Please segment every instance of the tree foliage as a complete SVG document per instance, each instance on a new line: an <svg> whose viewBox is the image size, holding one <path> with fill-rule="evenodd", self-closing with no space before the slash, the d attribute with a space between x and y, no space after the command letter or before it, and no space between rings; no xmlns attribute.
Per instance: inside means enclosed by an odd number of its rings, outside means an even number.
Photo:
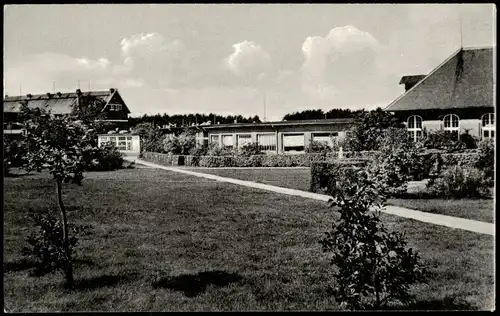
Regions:
<svg viewBox="0 0 500 316"><path fill-rule="evenodd" d="M74 283L71 256L70 237L69 237L67 217L62 197L62 187L63 183L73 183L81 185L83 178L83 172L85 167L84 156L84 148L91 147L89 138L84 127L80 124L74 122L71 117L66 116L54 117L49 112L39 108L31 109L24 105L22 107L22 114L26 131L26 137L27 151L24 158L26 162L24 166L28 171L33 170L40 172L47 169L55 181L56 185L57 199L61 216L61 220L63 227L62 241L65 257L65 269L66 285L72 288Z"/></svg>
<svg viewBox="0 0 500 316"><path fill-rule="evenodd" d="M404 126L396 117L389 112L383 111L380 107L375 110L369 111L361 111L357 112L354 118L354 122L352 127L347 133L345 141L346 149L352 151L363 151L378 150L385 130L390 127L401 128Z"/></svg>
<svg viewBox="0 0 500 316"><path fill-rule="evenodd" d="M139 135L140 139L141 147L141 151L158 152L163 152L163 136L160 130L153 125L153 124L148 122L144 122L137 125L131 129L131 133Z"/></svg>
<svg viewBox="0 0 500 316"><path fill-rule="evenodd" d="M349 109L332 109L326 112L321 109L316 109L314 110L306 110L298 112L295 112L287 114L283 117L283 120L289 121L302 120L323 119L346 118L353 118L356 112Z"/></svg>
<svg viewBox="0 0 500 316"><path fill-rule="evenodd" d="M183 127L206 123L216 124L218 122L221 124L227 124L234 123L235 120L240 123L261 123L259 116L248 117L244 117L240 115L231 115L225 116L212 113L206 114L202 114L198 113L194 114L183 114L169 115L165 113L164 115L159 114L151 115L146 114L141 117L129 117L129 123L132 127L142 123L150 123L154 126L161 127L165 125L169 125L177 127Z"/></svg>
<svg viewBox="0 0 500 316"><path fill-rule="evenodd" d="M164 148L163 149L166 153L170 153L176 155L188 155L192 149L192 148L196 147L196 140L195 133L193 130L187 129L178 135L168 135L164 138L163 143Z"/></svg>
<svg viewBox="0 0 500 316"><path fill-rule="evenodd" d="M384 194L391 196L397 196L406 193L408 181L412 180L415 175L421 172L424 167L423 162L423 158L418 154L423 151L421 144L414 142L409 138L405 129L390 127L384 131L380 138L377 140L379 152L368 163L367 168L370 172L373 178L379 183L383 184L385 190Z"/></svg>

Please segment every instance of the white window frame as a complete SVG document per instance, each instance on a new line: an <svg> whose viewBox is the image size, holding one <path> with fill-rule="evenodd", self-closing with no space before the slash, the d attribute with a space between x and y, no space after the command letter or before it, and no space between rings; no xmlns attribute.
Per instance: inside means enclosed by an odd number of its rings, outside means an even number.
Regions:
<svg viewBox="0 0 500 316"><path fill-rule="evenodd" d="M481 116L481 139L493 139L495 138L494 134L492 137L492 132L495 133L495 124L494 122L495 118L495 114L493 113L487 113ZM484 120L485 116L487 118L486 123L487 121L486 125ZM484 132L488 132L488 136L483 135L486 134Z"/></svg>
<svg viewBox="0 0 500 316"><path fill-rule="evenodd" d="M301 151L292 151L295 152L300 153L305 152L306 147L305 134L306 133L298 133L292 132L288 132L286 133L282 133L282 137L281 135L282 141L281 148L283 153L289 152L290 151L285 151L285 147L284 140L285 136L297 136L301 135L303 136L304 146L303 144L304 149Z"/></svg>
<svg viewBox="0 0 500 316"><path fill-rule="evenodd" d="M233 148L234 148L235 144L234 145L235 140L234 139L233 134L221 134L220 143L222 147ZM224 144L224 137L231 137L232 139L232 145L229 146Z"/></svg>
<svg viewBox="0 0 500 316"><path fill-rule="evenodd" d="M407 130L413 141L417 141L418 139L422 137L423 129L423 120L421 116L417 115L413 115L407 118ZM412 122L414 126L410 127L410 126L410 122ZM417 123L420 121L420 126L419 128ZM420 136L419 137L418 132L420 132Z"/></svg>
<svg viewBox="0 0 500 316"><path fill-rule="evenodd" d="M211 134L209 139L209 143L217 143L215 144L220 145L220 135L218 134Z"/></svg>
<svg viewBox="0 0 500 316"><path fill-rule="evenodd" d="M329 146L332 147L336 140L338 139L339 135L338 131L327 131L325 132L315 132L311 133L311 141L316 141L320 142L325 143ZM315 137L326 137L322 135L328 135L330 141L325 141L319 140L321 141L316 140Z"/></svg>
<svg viewBox="0 0 500 316"><path fill-rule="evenodd" d="M448 114L444 116L443 121L443 130L449 132L457 132L457 137L459 137L460 131L460 119L458 115L454 114ZM453 118L456 117L457 121L457 126L453 126ZM451 125L447 127L446 124L447 119L449 119L450 124Z"/></svg>
<svg viewBox="0 0 500 316"><path fill-rule="evenodd" d="M277 143L276 134L274 133L258 133L256 136L257 141L259 150L263 152L276 152L278 144ZM261 145L261 143L259 141L259 136L272 136L274 140L274 144L270 145Z"/></svg>
<svg viewBox="0 0 500 316"><path fill-rule="evenodd" d="M241 148L244 144L248 143L252 143L252 138L250 133L243 133L241 134L237 134L236 137L236 144L238 148ZM244 142L243 145L241 141L240 143L240 138L243 137L250 140L249 142Z"/></svg>

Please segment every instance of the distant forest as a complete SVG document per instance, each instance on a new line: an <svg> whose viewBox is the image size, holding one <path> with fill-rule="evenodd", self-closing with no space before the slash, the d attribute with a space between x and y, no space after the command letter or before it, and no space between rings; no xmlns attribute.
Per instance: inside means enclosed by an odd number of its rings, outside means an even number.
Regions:
<svg viewBox="0 0 500 316"><path fill-rule="evenodd" d="M129 123L132 127L140 123L152 123L157 126L161 127L165 125L175 126L179 127L186 126L205 124L209 122L212 124L218 124L216 123L225 124L234 123L235 119L239 123L253 123L251 122L260 123L261 121L259 116L249 117L247 118L240 115L234 115L236 116L229 115L227 116L210 113L211 114L200 114L181 114L171 115L164 114L148 115L146 114L141 117L129 117Z"/></svg>
<svg viewBox="0 0 500 316"><path fill-rule="evenodd" d="M299 112L295 112L287 114L282 119L287 121L302 120L323 119L346 118L353 118L355 114L360 111L352 111L349 109L333 109L326 112L320 109L314 110L306 110Z"/></svg>
<svg viewBox="0 0 500 316"><path fill-rule="evenodd" d="M261 123L259 116L249 117L244 117L240 115L233 116L231 115L225 116L211 113L209 114L186 114L166 115L168 114L145 115L138 117L129 117L129 124L132 126L145 122L152 123L157 126L172 125L178 127L205 124L209 122L212 124L227 124L234 123L235 119L239 123ZM299 112L295 112L287 114L282 119L288 121L300 120L323 119L346 118L353 118L358 111L353 111L349 109L333 109L326 112L320 109L314 110L306 110Z"/></svg>

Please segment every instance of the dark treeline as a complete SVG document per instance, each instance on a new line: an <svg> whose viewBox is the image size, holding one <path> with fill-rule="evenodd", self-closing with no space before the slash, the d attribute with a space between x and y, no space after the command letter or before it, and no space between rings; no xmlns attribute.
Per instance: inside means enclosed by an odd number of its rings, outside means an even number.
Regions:
<svg viewBox="0 0 500 316"><path fill-rule="evenodd" d="M259 123L261 122L259 116L249 117L248 118L238 115L233 116L231 115L225 116L211 113L209 114L200 114L178 114L172 115L164 114L148 115L146 114L141 117L129 117L129 125L134 126L140 123L152 123L156 126L172 125L177 127L188 126L205 123L206 124L210 121L211 124L218 124L216 123L225 124L234 123L235 119L239 123L250 123L254 122Z"/></svg>
<svg viewBox="0 0 500 316"><path fill-rule="evenodd" d="M163 114L148 115L146 114L141 117L129 117L129 123L132 127L140 123L152 123L156 126L172 125L179 127L206 123L217 124L218 122L221 124L227 124L234 123L235 119L239 123L261 123L259 116L249 117L244 117L241 115L231 115L225 116L211 113L209 114L197 114L177 114L173 115ZM345 118L352 118L360 111L353 111L349 109L332 109L326 112L320 109L315 110L306 110L287 114L282 118L287 121L300 120Z"/></svg>
<svg viewBox="0 0 500 316"><path fill-rule="evenodd" d="M358 111L353 111L349 109L333 109L326 112L320 109L315 110L304 110L304 111L287 114L283 117L283 120L291 121L296 120L325 119L346 118L353 118Z"/></svg>

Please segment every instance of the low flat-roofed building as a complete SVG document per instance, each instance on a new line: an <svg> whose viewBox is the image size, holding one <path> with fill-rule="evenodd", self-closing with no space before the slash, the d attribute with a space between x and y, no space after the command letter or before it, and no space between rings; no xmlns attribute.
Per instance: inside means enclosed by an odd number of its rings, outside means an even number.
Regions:
<svg viewBox="0 0 500 316"><path fill-rule="evenodd" d="M261 151L272 154L291 153L302 153L309 145L311 141L325 142L332 146L335 139L341 140L352 124L353 119L323 119L321 120L281 121L275 122L253 123L217 124L201 126L198 126L197 140L199 144L215 143L221 146L236 148L240 147L247 143L257 143Z"/></svg>

